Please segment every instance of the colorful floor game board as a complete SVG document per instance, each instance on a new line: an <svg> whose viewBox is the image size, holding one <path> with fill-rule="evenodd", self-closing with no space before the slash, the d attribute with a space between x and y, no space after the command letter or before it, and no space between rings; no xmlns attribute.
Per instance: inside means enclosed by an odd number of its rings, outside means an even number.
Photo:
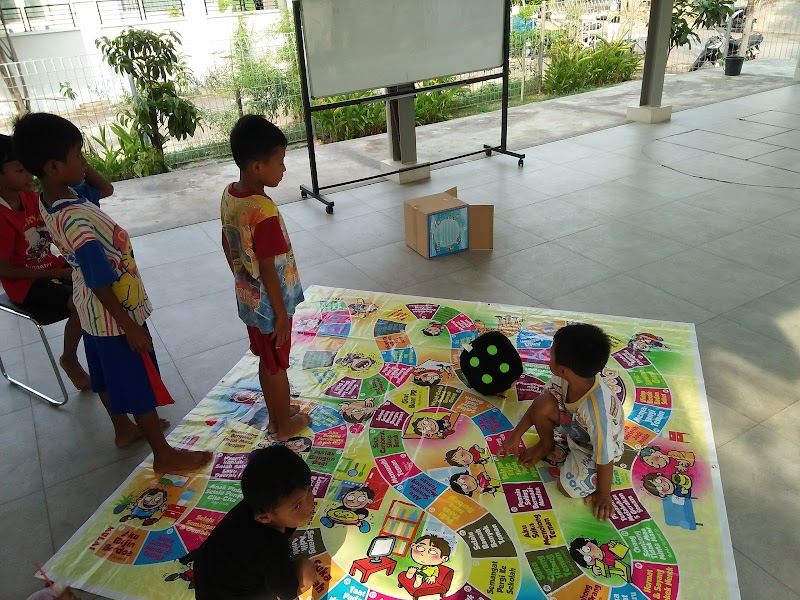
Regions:
<svg viewBox="0 0 800 600"><path fill-rule="evenodd" d="M295 316L290 376L296 403L312 417L311 427L286 443L310 465L317 511L312 523L292 540L295 553L313 559L319 576L307 598L334 600L381 600L419 598L561 600L713 600L739 597L695 334L692 325L313 287ZM145 461L45 567L45 571L82 589L117 599L192 599L193 565L182 558L202 541L240 497L239 480L250 450L267 444L267 411L258 384L256 359L248 354L187 417L170 439L182 447L215 451L214 463L201 474L156 476ZM612 493L615 512L610 522L599 523L581 501L565 498L556 489L560 448L534 469L522 467L515 458L497 458L497 448L550 377L547 364L554 331L572 321L597 323L613 338L613 354L601 377L624 404L626 451L615 468ZM524 362L524 374L503 397L483 397L468 388L458 367L461 348L483 332L496 329L512 339ZM528 446L537 440L533 431L523 438Z"/></svg>

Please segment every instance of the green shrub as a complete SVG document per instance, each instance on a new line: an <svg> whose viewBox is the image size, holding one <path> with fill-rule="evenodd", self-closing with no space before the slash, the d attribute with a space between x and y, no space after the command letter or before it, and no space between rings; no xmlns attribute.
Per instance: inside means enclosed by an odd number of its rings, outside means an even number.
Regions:
<svg viewBox="0 0 800 600"><path fill-rule="evenodd" d="M356 138L386 132L386 114L384 102L370 103L335 108L314 113L313 118L319 138L326 143ZM323 104L332 103L371 96L373 92L368 91L325 98Z"/></svg>
<svg viewBox="0 0 800 600"><path fill-rule="evenodd" d="M417 125L422 125L445 121L453 118L453 110L459 105L461 100L467 92L467 88L461 87L455 87L430 92L417 95L414 100L414 105ZM451 77L421 82L423 86L428 86L453 82Z"/></svg>
<svg viewBox="0 0 800 600"><path fill-rule="evenodd" d="M111 132L116 139L116 144L104 125L100 127L98 136L93 136L86 143L85 156L88 163L110 181L116 181L139 177L144 177L162 172L162 159L156 149L146 144L134 124L127 130L118 123L113 123L110 127Z"/></svg>
<svg viewBox="0 0 800 600"><path fill-rule="evenodd" d="M543 82L546 93L557 95L567 94L583 88L594 87L617 83L631 79L638 68L642 57L631 52L631 44L621 41L609 42L600 38L595 48L587 48L578 43L562 40L553 48L550 65L544 75Z"/></svg>

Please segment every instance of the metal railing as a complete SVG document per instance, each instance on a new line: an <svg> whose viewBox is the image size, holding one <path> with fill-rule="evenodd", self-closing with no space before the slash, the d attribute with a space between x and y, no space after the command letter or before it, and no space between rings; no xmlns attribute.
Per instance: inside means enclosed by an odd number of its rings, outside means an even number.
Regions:
<svg viewBox="0 0 800 600"><path fill-rule="evenodd" d="M266 10L274 10L278 8L277 0L204 0L207 15L218 14L224 13L229 11L234 12L244 12Z"/></svg>
<svg viewBox="0 0 800 600"><path fill-rule="evenodd" d="M15 7L4 7L0 10L10 32L27 32L71 28L76 28L75 19L71 4L50 4L26 6L22 9Z"/></svg>
<svg viewBox="0 0 800 600"><path fill-rule="evenodd" d="M132 21L143 21L170 18L181 18L185 16L183 0L97 0L96 3L99 17L102 25L114 25L122 24Z"/></svg>

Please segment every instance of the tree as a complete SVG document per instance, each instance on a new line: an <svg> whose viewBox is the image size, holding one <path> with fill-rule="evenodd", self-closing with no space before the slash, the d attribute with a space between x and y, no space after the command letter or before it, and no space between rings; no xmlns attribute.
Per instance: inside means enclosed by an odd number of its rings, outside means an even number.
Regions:
<svg viewBox="0 0 800 600"><path fill-rule="evenodd" d="M733 12L734 0L675 0L673 8L669 52L675 48L687 45L691 48L693 42L700 43L700 38L695 29L712 29L725 23Z"/></svg>
<svg viewBox="0 0 800 600"><path fill-rule="evenodd" d="M143 139L147 139L156 151L161 170L168 171L164 156L164 145L170 138L185 139L194 135L199 119L197 107L190 101L181 97L179 90L181 81L186 79L187 71L176 48L180 43L180 35L171 31L160 33L130 28L123 31L113 39L104 36L95 42L110 66L118 73L130 76L135 90L130 109L121 115L121 120L126 124L130 122Z"/></svg>

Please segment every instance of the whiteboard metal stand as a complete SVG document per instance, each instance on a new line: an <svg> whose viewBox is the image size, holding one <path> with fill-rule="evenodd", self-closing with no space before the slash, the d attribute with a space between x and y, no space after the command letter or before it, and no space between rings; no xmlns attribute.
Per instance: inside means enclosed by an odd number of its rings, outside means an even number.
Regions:
<svg viewBox="0 0 800 600"><path fill-rule="evenodd" d="M525 155L508 150L507 141L510 66L510 22L511 0L505 0L503 44L502 55L503 59L502 74L489 74L412 89L401 85L387 89L387 93L341 101L315 105L311 104L306 58L303 36L301 0L293 0L293 11L304 117L312 183L311 189L305 185L300 186L302 198L313 197L326 206L326 213L333 214L334 201L328 199L322 194L323 190L385 178L390 175L399 174L484 153L489 156L495 153L511 156L518 159L518 166L523 168ZM416 96L417 94L495 80L502 77L501 138L500 145L495 146L484 144L483 149L462 154L445 159L420 163L409 167L361 178L323 186L319 185L314 139L313 113L343 107Z"/></svg>

